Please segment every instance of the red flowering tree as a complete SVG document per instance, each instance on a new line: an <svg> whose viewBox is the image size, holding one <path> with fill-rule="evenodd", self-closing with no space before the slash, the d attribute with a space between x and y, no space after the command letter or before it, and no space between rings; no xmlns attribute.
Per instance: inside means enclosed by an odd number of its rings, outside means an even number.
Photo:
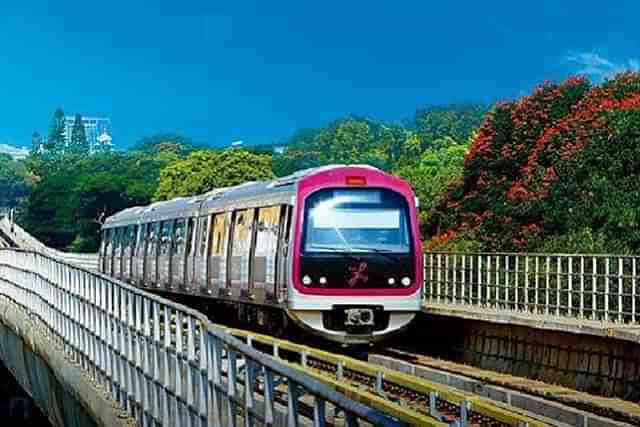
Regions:
<svg viewBox="0 0 640 427"><path fill-rule="evenodd" d="M560 84L545 82L530 95L515 102L498 104L487 116L480 128L465 159L463 179L454 185L440 204L430 212L426 226L432 247L443 247L460 236L480 242L486 250L532 250L544 238L582 228L605 231L614 237L624 236L629 247L640 247L640 236L635 240L621 230L633 226L640 217L640 190L632 190L640 170L640 74L626 73L593 88L584 78L572 78ZM624 198L617 188L625 188ZM593 215L583 213L589 208ZM634 207L636 193L639 199Z"/></svg>

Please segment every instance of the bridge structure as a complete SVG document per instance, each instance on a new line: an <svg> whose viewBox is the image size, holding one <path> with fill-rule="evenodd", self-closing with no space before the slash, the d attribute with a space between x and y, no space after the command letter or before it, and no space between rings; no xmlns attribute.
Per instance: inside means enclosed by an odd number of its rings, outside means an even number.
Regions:
<svg viewBox="0 0 640 427"><path fill-rule="evenodd" d="M74 409L57 407L55 424L67 426L70 417L82 412L84 419L108 425L231 425L240 422L274 425L304 425L300 412L311 412L309 425L325 425L327 413L344 412L346 424L396 425L399 421L382 410L349 398L290 365L266 356L209 322L202 314L97 273L97 255L63 253L48 248L3 217L0 225L0 356L34 398L55 407L55 400L45 394L45 388L29 372L31 366L68 373L79 367L83 374L61 379L77 396L92 396ZM483 254L429 253L425 255L424 308L416 331L436 347L441 346L443 355L460 362L606 396L639 399L640 345L640 258L631 256L491 253ZM57 375L47 371L41 376L53 383ZM19 355L6 352L13 347L22 349ZM385 357L374 361L384 366Z"/></svg>

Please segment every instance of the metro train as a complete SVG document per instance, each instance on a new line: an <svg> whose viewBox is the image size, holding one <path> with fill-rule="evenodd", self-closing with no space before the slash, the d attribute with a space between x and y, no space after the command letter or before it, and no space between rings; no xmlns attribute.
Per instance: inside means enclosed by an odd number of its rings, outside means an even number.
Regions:
<svg viewBox="0 0 640 427"><path fill-rule="evenodd" d="M329 340L344 344L370 344L407 327L421 307L423 261L416 210L418 202L410 186L403 180L366 165L333 165L300 171L292 175L266 182L253 182L226 188L216 189L205 194L126 209L106 219L102 227L102 241L100 251L100 270L104 273L148 290L180 295L206 302L215 312L236 315L240 321L260 325L275 336L291 321L304 329Z"/></svg>

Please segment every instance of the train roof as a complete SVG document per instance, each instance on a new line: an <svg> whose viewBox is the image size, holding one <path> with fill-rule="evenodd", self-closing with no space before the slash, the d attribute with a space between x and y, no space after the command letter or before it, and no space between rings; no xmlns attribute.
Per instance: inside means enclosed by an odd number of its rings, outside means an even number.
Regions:
<svg viewBox="0 0 640 427"><path fill-rule="evenodd" d="M283 203L290 203L295 192L296 184L303 178L332 169L347 167L365 168L381 172L378 168L367 165L329 165L301 170L287 176L268 181L248 182L239 185L214 189L206 193L190 197L181 197L166 201L158 202L145 206L138 206L125 209L107 218L102 228L109 228L141 223L160 221L175 218L196 216L200 213L204 214L224 210L230 206L237 208L246 208Z"/></svg>

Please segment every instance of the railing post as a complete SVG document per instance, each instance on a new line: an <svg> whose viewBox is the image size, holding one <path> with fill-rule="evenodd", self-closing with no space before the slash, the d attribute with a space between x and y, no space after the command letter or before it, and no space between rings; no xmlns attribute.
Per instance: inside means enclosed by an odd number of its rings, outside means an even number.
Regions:
<svg viewBox="0 0 640 427"><path fill-rule="evenodd" d="M636 306L637 290L638 282L637 278L636 261L635 255L632 259L632 266L631 289L631 322L634 323L636 322Z"/></svg>
<svg viewBox="0 0 640 427"><path fill-rule="evenodd" d="M617 306L618 312L618 322L621 323L623 322L623 292L624 294L623 287L623 258L618 256L618 302Z"/></svg>
<svg viewBox="0 0 640 427"><path fill-rule="evenodd" d="M585 261L584 256L580 256L580 301L579 318L584 319L584 301L585 285L584 287L585 281Z"/></svg>
<svg viewBox="0 0 640 427"><path fill-rule="evenodd" d="M610 258L607 257L605 260L605 281L604 304L604 320L607 321L609 320L609 306L610 284Z"/></svg>

